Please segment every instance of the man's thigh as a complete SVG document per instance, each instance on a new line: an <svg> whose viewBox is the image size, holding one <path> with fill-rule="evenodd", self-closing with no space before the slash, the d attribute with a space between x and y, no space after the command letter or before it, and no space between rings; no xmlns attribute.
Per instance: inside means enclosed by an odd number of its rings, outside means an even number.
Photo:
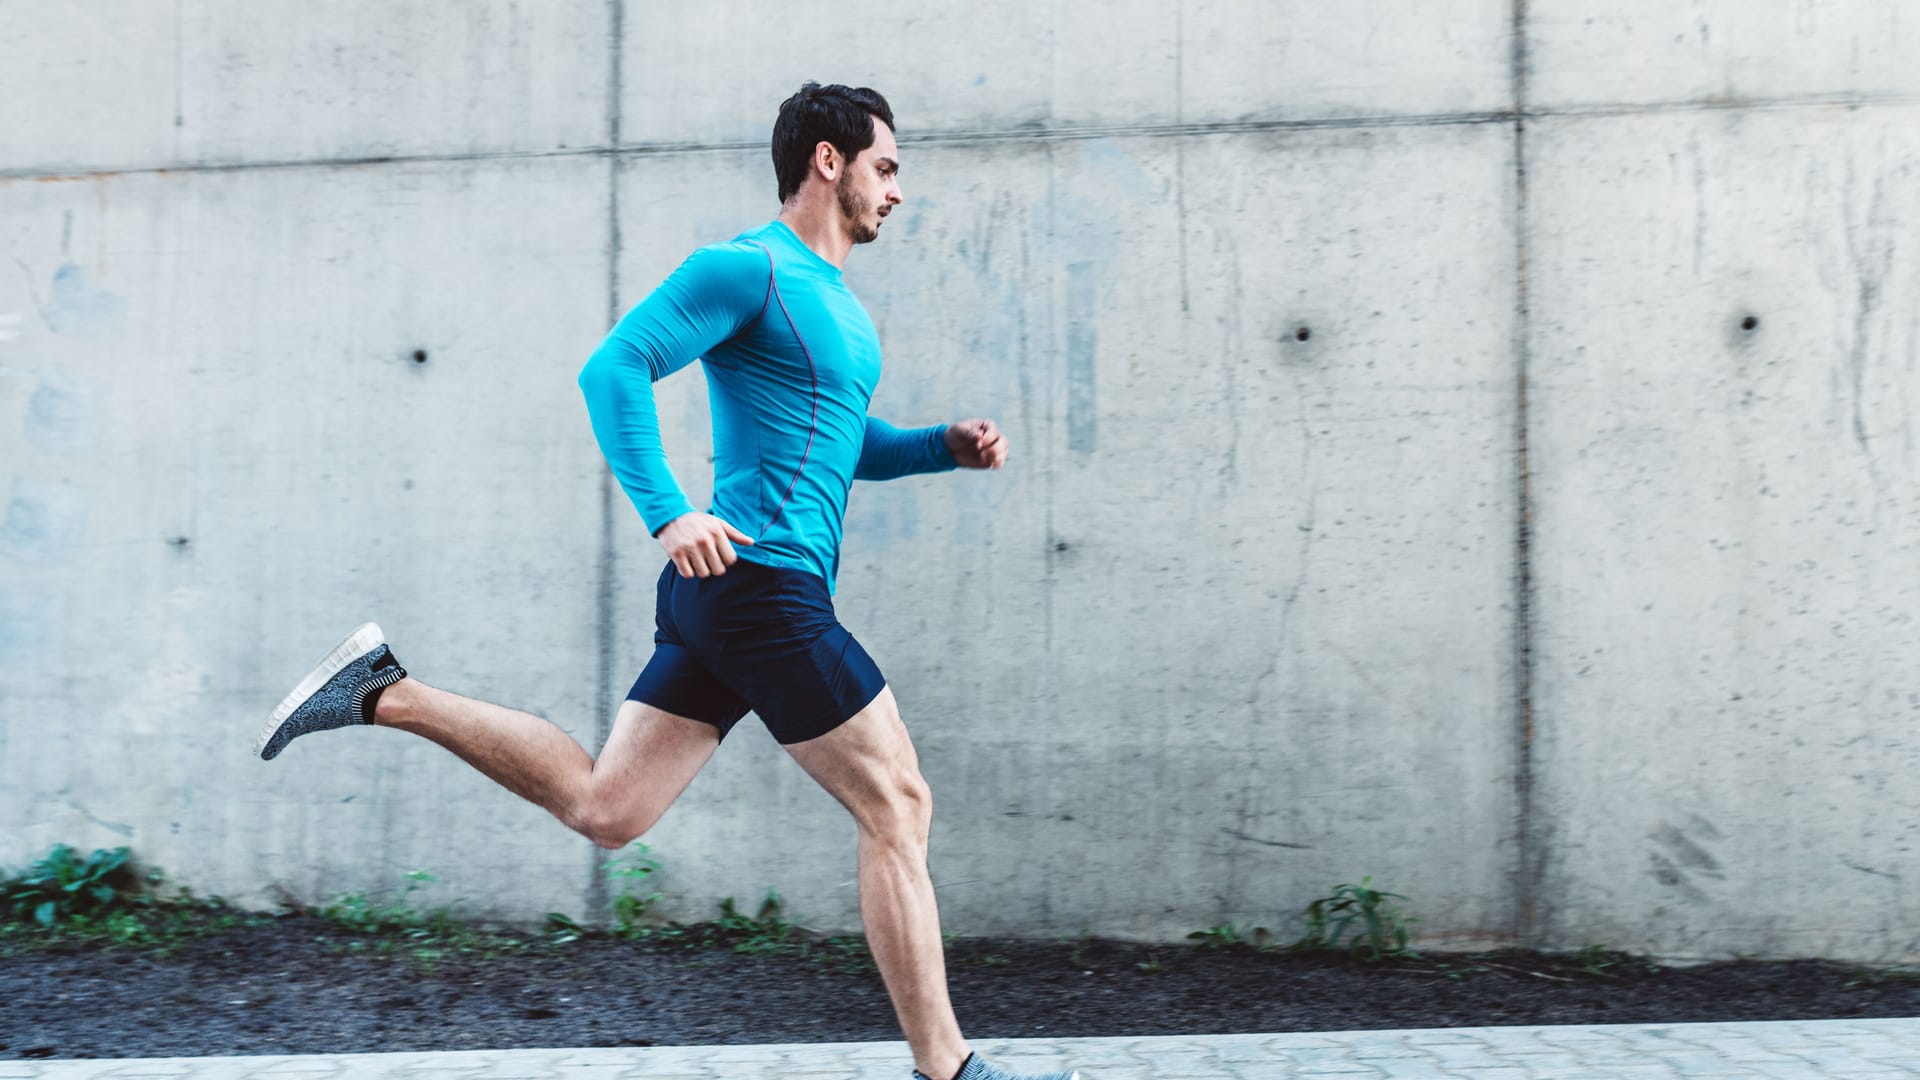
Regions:
<svg viewBox="0 0 1920 1080"><path fill-rule="evenodd" d="M611 815L641 833L651 827L682 792L710 758L721 742L721 731L712 724L673 714L640 701L626 700L618 712L612 732L594 765L592 777L596 800Z"/></svg>
<svg viewBox="0 0 1920 1080"><path fill-rule="evenodd" d="M787 750L802 767L864 825L896 803L902 794L919 792L924 788L914 747L900 715L890 687L883 687L871 703L834 729L816 738L786 745Z"/></svg>

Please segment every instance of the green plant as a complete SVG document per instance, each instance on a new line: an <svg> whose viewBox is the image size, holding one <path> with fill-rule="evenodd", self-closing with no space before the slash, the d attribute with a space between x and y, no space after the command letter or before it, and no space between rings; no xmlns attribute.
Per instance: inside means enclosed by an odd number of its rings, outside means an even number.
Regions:
<svg viewBox="0 0 1920 1080"><path fill-rule="evenodd" d="M131 853L127 847L95 851L83 859L68 845L58 843L47 856L35 862L24 875L0 884L0 898L10 919L30 919L43 928L129 904L133 899L138 880L128 862Z"/></svg>
<svg viewBox="0 0 1920 1080"><path fill-rule="evenodd" d="M588 930L571 917L559 912L549 912L547 916L548 939L556 944L565 944L578 940L587 935Z"/></svg>
<svg viewBox="0 0 1920 1080"><path fill-rule="evenodd" d="M796 927L783 916L783 900L774 888L769 888L755 916L749 917L737 910L731 897L726 898L721 904L721 916L713 924L720 941L732 945L735 952L774 955L794 953L805 956L809 951L803 942L795 940Z"/></svg>
<svg viewBox="0 0 1920 1080"><path fill-rule="evenodd" d="M1897 965L1873 969L1860 969L1844 985L1848 990L1866 986L1875 986L1889 982L1911 982L1920 981L1920 967Z"/></svg>
<svg viewBox="0 0 1920 1080"><path fill-rule="evenodd" d="M369 900L362 892L339 894L315 913L362 937L343 943L348 951L386 954L405 949L414 959L429 964L451 953L493 955L504 950L519 949L523 943L513 936L492 932L460 919L443 907L423 912L409 905L407 898L436 878L424 869L406 873L407 884L397 902L383 905Z"/></svg>
<svg viewBox="0 0 1920 1080"><path fill-rule="evenodd" d="M1256 926L1244 929L1231 922L1187 934L1188 939L1198 942L1202 948L1218 950L1241 946L1263 947L1271 941L1272 935L1268 928Z"/></svg>
<svg viewBox="0 0 1920 1080"><path fill-rule="evenodd" d="M649 856L650 848L645 843L636 841L620 856L606 860L602 868L613 883L620 887L613 900L613 935L621 937L645 937L649 931L644 921L653 905L662 897L660 893L651 891L641 896L638 891L650 876L659 871L660 863Z"/></svg>
<svg viewBox="0 0 1920 1080"><path fill-rule="evenodd" d="M1408 899L1399 894L1373 889L1371 877L1364 877L1359 885L1345 884L1336 886L1330 895L1310 901L1304 912L1306 931L1292 946L1297 951L1337 950L1350 931L1347 949L1354 957L1369 962L1390 958L1417 957L1418 953L1409 947L1408 926L1416 920L1407 917L1388 901Z"/></svg>
<svg viewBox="0 0 1920 1080"><path fill-rule="evenodd" d="M336 922L347 929L372 934L397 931L404 932L420 929L437 920L443 927L452 921L443 909L426 915L409 906L406 901L417 890L435 880L432 874L422 869L406 872L407 883L398 902L383 906L369 900L364 893L356 892L337 894L316 912L320 917Z"/></svg>
<svg viewBox="0 0 1920 1080"><path fill-rule="evenodd" d="M219 897L200 898L184 887L162 895L165 876L157 867L136 875L127 848L96 852L83 859L67 845L59 845L24 874L0 880L0 947L33 949L83 941L111 947L130 947L165 956L193 939L271 918L234 911Z"/></svg>
<svg viewBox="0 0 1920 1080"><path fill-rule="evenodd" d="M1611 969L1621 964L1628 957L1599 944L1592 944L1583 948L1575 957L1575 963L1581 972L1591 976L1611 978L1615 976Z"/></svg>
<svg viewBox="0 0 1920 1080"><path fill-rule="evenodd" d="M633 935L652 947L677 946L690 950L721 947L748 954L794 956L868 973L878 971L866 941L861 935L824 936L791 922L785 915L783 898L771 887L754 915L741 911L732 897L722 900L717 919L691 925L674 922L641 928Z"/></svg>

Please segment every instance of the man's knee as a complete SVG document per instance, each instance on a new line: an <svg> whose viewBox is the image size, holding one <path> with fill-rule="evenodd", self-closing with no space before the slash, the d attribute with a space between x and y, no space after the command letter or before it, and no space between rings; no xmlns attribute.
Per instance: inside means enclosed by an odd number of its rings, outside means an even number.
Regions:
<svg viewBox="0 0 1920 1080"><path fill-rule="evenodd" d="M875 840L892 845L924 849L927 845L932 813L932 791L918 771L891 780L882 789L862 826Z"/></svg>
<svg viewBox="0 0 1920 1080"><path fill-rule="evenodd" d="M609 812L606 808L592 805L584 805L563 817L563 822L599 847L611 850L622 849L643 835L654 823L650 820L637 820L630 814Z"/></svg>

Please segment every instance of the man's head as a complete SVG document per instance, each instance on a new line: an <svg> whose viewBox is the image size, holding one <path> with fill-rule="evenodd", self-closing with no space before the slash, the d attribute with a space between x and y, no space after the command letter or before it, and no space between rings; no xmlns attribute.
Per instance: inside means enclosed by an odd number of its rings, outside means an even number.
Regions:
<svg viewBox="0 0 1920 1080"><path fill-rule="evenodd" d="M896 176L899 166L891 110L884 97L872 89L808 83L781 105L773 133L772 150L781 203L790 206L795 199L831 193L855 244L876 239L881 220L902 198Z"/></svg>

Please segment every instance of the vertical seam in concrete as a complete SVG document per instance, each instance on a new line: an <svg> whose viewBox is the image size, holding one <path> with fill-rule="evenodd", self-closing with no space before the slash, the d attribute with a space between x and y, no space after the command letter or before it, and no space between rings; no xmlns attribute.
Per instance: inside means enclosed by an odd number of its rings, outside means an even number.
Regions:
<svg viewBox="0 0 1920 1080"><path fill-rule="evenodd" d="M180 0L175 0L173 15L174 45L173 54L173 87L174 109L171 145L178 157L179 131L184 125L184 43L183 14Z"/></svg>
<svg viewBox="0 0 1920 1080"><path fill-rule="evenodd" d="M1056 405L1062 402L1053 395L1060 391L1055 382L1059 338L1056 257L1048 259L1048 313L1047 428L1045 442L1045 546L1043 552L1043 657L1049 707L1053 704L1053 595L1057 546L1060 541L1054 530L1055 470L1053 466ZM1046 205L1048 222L1056 221L1055 202L1057 177L1056 142L1049 141L1046 146L1047 174ZM1057 37L1051 28L1057 27L1058 3L1049 8L1049 69L1057 74ZM1051 121L1053 103L1049 100L1049 117Z"/></svg>
<svg viewBox="0 0 1920 1080"><path fill-rule="evenodd" d="M1175 185L1181 309L1184 315L1190 311L1189 282L1189 270L1186 229L1185 178L1185 139L1175 139L1174 143L1175 163ZM1185 124L1184 107L1184 2L1176 4L1176 25L1175 124Z"/></svg>
<svg viewBox="0 0 1920 1080"><path fill-rule="evenodd" d="M614 592L617 572L614 519L617 503L615 484L610 468L602 468L600 485L600 551L596 611L597 650L595 704L596 730L596 754L608 739L612 723L615 638ZM620 207L620 145L622 138L624 0L608 0L609 36L609 71L607 125L608 198L606 252L607 268L606 326L612 326L620 315L622 237ZM587 909L597 914L604 911L610 899L606 880L599 870L599 849L588 846Z"/></svg>
<svg viewBox="0 0 1920 1080"><path fill-rule="evenodd" d="M1531 504L1529 385L1530 368L1529 213L1529 183L1526 152L1529 65L1527 0L1514 0L1512 15L1511 80L1514 116L1516 304L1513 335L1516 372L1515 392L1516 505L1514 601L1516 858L1514 883L1514 937L1523 946L1535 945L1538 925L1536 906L1540 876L1540 859L1534 823L1534 741Z"/></svg>

